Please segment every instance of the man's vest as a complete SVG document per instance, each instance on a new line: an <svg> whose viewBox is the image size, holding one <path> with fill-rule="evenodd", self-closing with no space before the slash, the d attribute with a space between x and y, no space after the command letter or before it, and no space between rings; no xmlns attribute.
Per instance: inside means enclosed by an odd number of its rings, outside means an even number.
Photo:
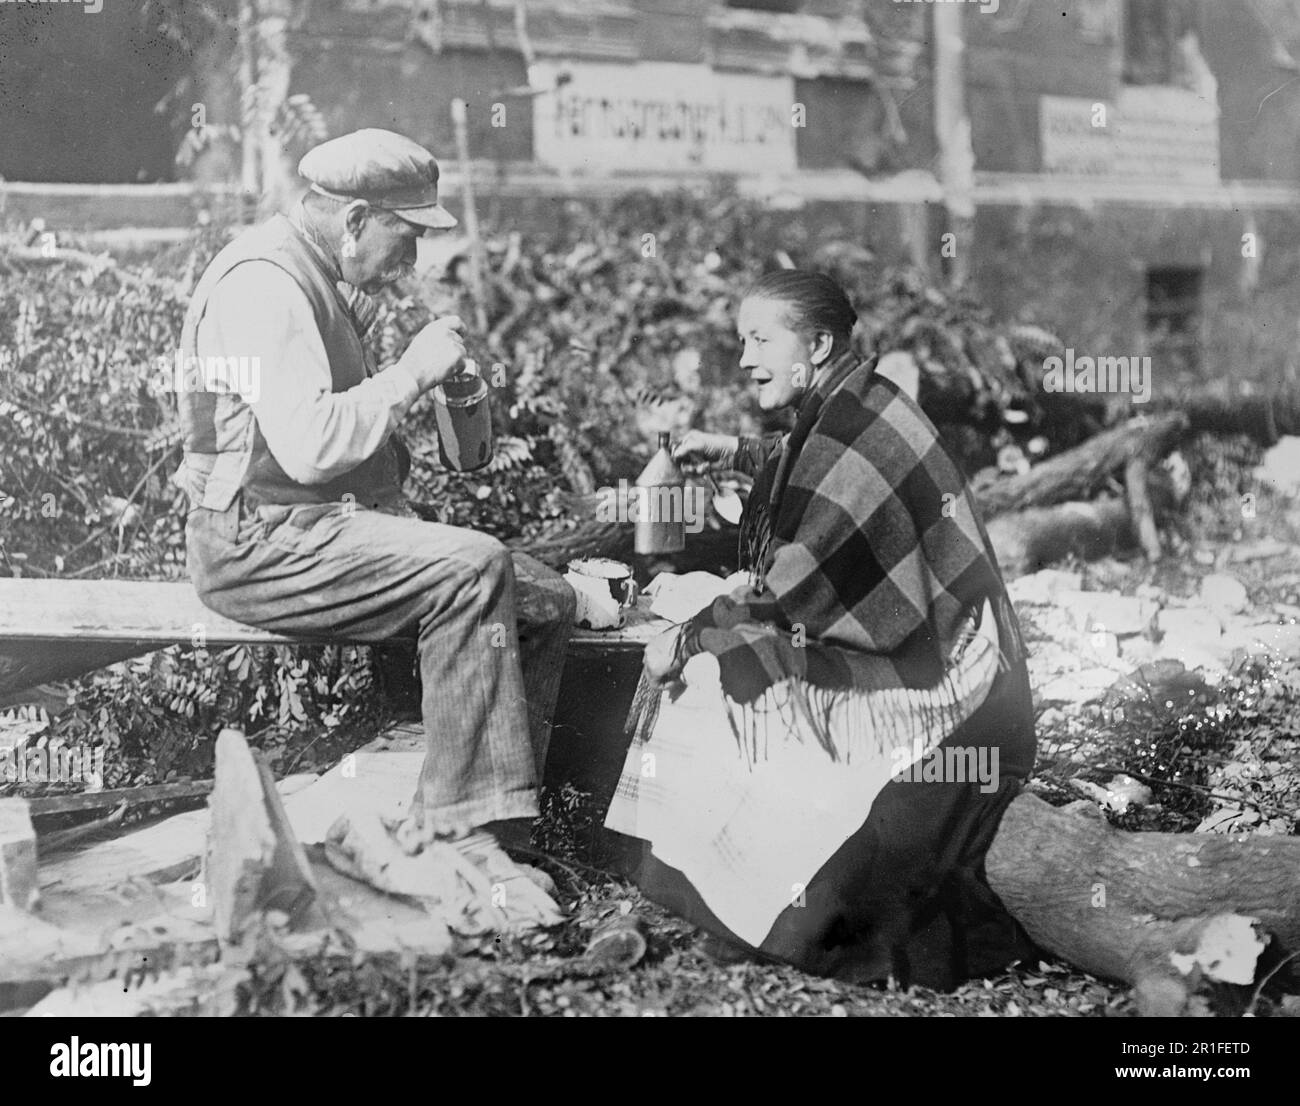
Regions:
<svg viewBox="0 0 1300 1106"><path fill-rule="evenodd" d="M375 370L353 316L324 259L286 217L279 215L243 233L218 253L198 282L184 321L181 344L187 370L178 395L185 459L177 479L193 506L225 511L241 491L250 503L292 504L352 501L362 507L380 507L397 499L410 455L392 434L376 452L353 469L327 483L307 485L292 480L273 457L248 403L217 373L203 371L196 360L198 330L217 282L240 265L251 260L270 261L290 275L309 299L330 366L332 392L340 393L364 381ZM260 365L260 372L276 372L275 365ZM213 354L232 355L239 351L209 351Z"/></svg>

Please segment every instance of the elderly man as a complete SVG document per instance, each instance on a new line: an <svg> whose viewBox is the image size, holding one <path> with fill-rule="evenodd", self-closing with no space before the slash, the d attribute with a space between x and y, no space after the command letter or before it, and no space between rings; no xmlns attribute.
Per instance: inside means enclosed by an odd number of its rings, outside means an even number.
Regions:
<svg viewBox="0 0 1300 1106"><path fill-rule="evenodd" d="M438 202L435 158L412 140L385 130L364 130L325 142L304 156L298 170L311 186L293 212L245 231L217 255L196 287L181 336L186 357L245 358L260 370L237 390L209 378L181 391L185 457L179 478L190 500L187 534L189 572L205 605L230 618L278 632L374 641L414 638L418 652L427 753L402 841L445 839L499 883L540 875L506 857L499 842L518 842L537 813L537 788L575 603L572 592L554 572L475 531L421 521L400 497L410 458L394 430L415 399L455 371L465 355L459 318L428 323L394 364L377 372L363 339L376 310L368 295L411 270L419 236L457 224ZM504 896L518 923L553 923L559 916L548 897Z"/></svg>

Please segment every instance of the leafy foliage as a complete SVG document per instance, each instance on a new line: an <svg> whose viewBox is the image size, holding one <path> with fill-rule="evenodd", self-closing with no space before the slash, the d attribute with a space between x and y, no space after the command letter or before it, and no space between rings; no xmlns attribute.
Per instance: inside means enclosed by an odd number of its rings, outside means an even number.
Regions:
<svg viewBox="0 0 1300 1106"><path fill-rule="evenodd" d="M69 707L53 716L34 707L14 708L0 715L0 729L32 750L53 745L91 759L102 756L105 788L211 776L215 738L224 726L240 726L252 742L281 771L305 770L341 751L334 734L349 744L353 730L374 727L379 706L369 649L354 646L301 649L239 646L221 651L166 649L83 678ZM316 758L306 754L315 740Z"/></svg>

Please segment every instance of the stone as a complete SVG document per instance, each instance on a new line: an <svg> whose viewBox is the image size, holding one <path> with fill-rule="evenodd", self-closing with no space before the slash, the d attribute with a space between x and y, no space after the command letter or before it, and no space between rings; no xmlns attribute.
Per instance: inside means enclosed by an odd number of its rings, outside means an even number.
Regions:
<svg viewBox="0 0 1300 1106"><path fill-rule="evenodd" d="M1229 553L1228 560L1234 563L1242 563L1256 560L1269 559L1289 554L1293 551L1293 546L1273 538L1265 538L1247 543L1243 543L1232 548Z"/></svg>
<svg viewBox="0 0 1300 1106"><path fill-rule="evenodd" d="M1178 703L1193 699L1205 692L1206 682L1200 673L1188 670L1183 663L1175 659L1164 659L1142 664L1114 684L1107 694L1105 704L1113 708L1120 707L1127 702L1145 703L1168 702Z"/></svg>
<svg viewBox="0 0 1300 1106"><path fill-rule="evenodd" d="M1155 642L1144 636L1131 636L1124 639L1121 646L1121 655L1127 664L1138 666L1155 660L1158 655L1158 647Z"/></svg>
<svg viewBox="0 0 1300 1106"><path fill-rule="evenodd" d="M1065 609L1054 606L1036 607L1026 608L1021 618L1021 625L1033 640L1061 645L1077 652L1079 645L1079 633Z"/></svg>
<svg viewBox="0 0 1300 1106"><path fill-rule="evenodd" d="M1040 713L1036 720L1036 725L1039 730L1051 729L1062 724L1065 720L1065 714L1060 710L1056 708L1048 708Z"/></svg>
<svg viewBox="0 0 1300 1106"><path fill-rule="evenodd" d="M1217 612L1233 614L1245 610L1249 603L1249 598L1245 587L1235 578L1226 574L1209 574L1202 579L1199 592L1202 602Z"/></svg>
<svg viewBox="0 0 1300 1106"><path fill-rule="evenodd" d="M1053 682L1056 678L1076 671L1079 667L1079 652L1067 652L1051 641L1040 646L1031 646L1028 662L1030 682L1035 691Z"/></svg>
<svg viewBox="0 0 1300 1106"><path fill-rule="evenodd" d="M1107 804L1118 813L1124 813L1133 807L1140 807L1150 805L1152 798L1152 791L1148 786L1126 774L1117 774L1106 784Z"/></svg>
<svg viewBox="0 0 1300 1106"><path fill-rule="evenodd" d="M1058 676L1041 687L1039 699L1043 703L1068 703L1080 705L1101 699L1116 679L1116 672L1110 668L1094 667Z"/></svg>
<svg viewBox="0 0 1300 1106"><path fill-rule="evenodd" d="M26 911L34 910L38 899L37 857L36 839L27 804L24 800L13 798L0 799L0 904Z"/></svg>
<svg viewBox="0 0 1300 1106"><path fill-rule="evenodd" d="M1155 606L1148 600L1106 592L1061 592L1056 600L1069 614L1073 625L1076 629L1090 634L1097 631L1123 636L1141 633L1147 628L1156 612Z"/></svg>
<svg viewBox="0 0 1300 1106"><path fill-rule="evenodd" d="M1119 639L1115 634L1098 630L1088 634L1085 640L1088 653L1090 658L1103 662L1116 660L1119 656Z"/></svg>
<svg viewBox="0 0 1300 1106"><path fill-rule="evenodd" d="M1093 592L1112 593L1120 592L1133 575L1133 566L1129 563L1107 555L1089 563L1085 572L1086 589Z"/></svg>
<svg viewBox="0 0 1300 1106"><path fill-rule="evenodd" d="M1024 603L1034 605L1048 605L1054 602L1057 595L1062 592L1075 592L1081 589L1081 573L1054 569L1046 569L1013 579L1007 586L1008 595L1013 603Z"/></svg>
<svg viewBox="0 0 1300 1106"><path fill-rule="evenodd" d="M1222 647L1235 659L1243 659L1249 656L1269 656L1296 657L1300 648L1300 625L1271 623L1252 625L1236 624L1228 627L1221 640Z"/></svg>
<svg viewBox="0 0 1300 1106"><path fill-rule="evenodd" d="M1160 651L1160 660L1175 660L1180 662L1189 670L1200 670L1208 683L1216 683L1233 663L1233 650L1229 647L1225 648L1218 644L1210 645L1205 643L1199 644L1189 641L1166 638Z"/></svg>
<svg viewBox="0 0 1300 1106"><path fill-rule="evenodd" d="M1284 436L1264 453L1261 464L1255 469L1255 478L1288 496L1300 495L1300 437L1292 436Z"/></svg>
<svg viewBox="0 0 1300 1106"><path fill-rule="evenodd" d="M1166 642L1172 639L1185 644L1216 639L1223 633L1223 623L1214 611L1204 608L1191 607L1178 609L1166 608L1157 613L1156 628Z"/></svg>

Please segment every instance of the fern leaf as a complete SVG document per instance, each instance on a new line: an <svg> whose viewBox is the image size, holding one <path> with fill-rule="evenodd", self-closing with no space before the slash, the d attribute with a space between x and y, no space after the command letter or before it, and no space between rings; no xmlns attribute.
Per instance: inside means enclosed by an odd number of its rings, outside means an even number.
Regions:
<svg viewBox="0 0 1300 1106"><path fill-rule="evenodd" d="M595 491L596 483L590 467L577 447L572 430L565 423L557 421L549 427L549 437L555 445L559 460L561 470L573 491L583 494L590 494Z"/></svg>

